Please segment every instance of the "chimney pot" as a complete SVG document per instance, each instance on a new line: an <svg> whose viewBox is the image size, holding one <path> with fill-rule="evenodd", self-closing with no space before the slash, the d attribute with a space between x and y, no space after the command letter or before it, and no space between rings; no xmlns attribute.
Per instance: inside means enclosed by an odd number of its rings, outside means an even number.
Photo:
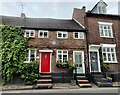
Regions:
<svg viewBox="0 0 120 95"><path fill-rule="evenodd" d="M84 5L82 8L83 13L84 12L86 11L86 7Z"/></svg>

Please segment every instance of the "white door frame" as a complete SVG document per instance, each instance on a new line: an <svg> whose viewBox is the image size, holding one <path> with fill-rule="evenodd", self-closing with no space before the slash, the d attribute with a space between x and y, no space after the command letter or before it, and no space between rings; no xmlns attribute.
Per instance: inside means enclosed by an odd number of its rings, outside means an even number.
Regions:
<svg viewBox="0 0 120 95"><path fill-rule="evenodd" d="M98 62L98 71L93 71L96 72L101 72L101 68L100 61L99 51L100 45L90 45L89 48L89 60L90 72L92 72L91 69L91 65L90 52L97 52Z"/></svg>
<svg viewBox="0 0 120 95"><path fill-rule="evenodd" d="M79 52L82 53L82 60L83 72L80 73L85 73L85 69L84 58L84 51L73 51L73 61L74 63L72 64L75 64L75 52Z"/></svg>
<svg viewBox="0 0 120 95"><path fill-rule="evenodd" d="M52 54L53 50L39 50L40 54L39 62L40 60L39 67L39 71L41 74L41 61L42 53L50 53L50 72L47 73L51 73L51 66L52 58Z"/></svg>

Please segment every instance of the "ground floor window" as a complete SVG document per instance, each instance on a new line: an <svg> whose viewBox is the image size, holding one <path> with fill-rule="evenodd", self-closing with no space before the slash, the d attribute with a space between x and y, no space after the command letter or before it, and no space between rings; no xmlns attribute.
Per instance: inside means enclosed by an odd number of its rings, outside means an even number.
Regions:
<svg viewBox="0 0 120 95"><path fill-rule="evenodd" d="M27 49L25 62L28 62L36 60L36 50L34 49L29 49L28 51Z"/></svg>
<svg viewBox="0 0 120 95"><path fill-rule="evenodd" d="M64 62L68 61L68 51L66 50L57 50L57 61L61 63L62 62Z"/></svg>
<svg viewBox="0 0 120 95"><path fill-rule="evenodd" d="M103 46L102 49L103 61L106 63L110 63L113 62L111 63L117 62L116 53L115 49L115 45L111 46L112 45L108 46Z"/></svg>

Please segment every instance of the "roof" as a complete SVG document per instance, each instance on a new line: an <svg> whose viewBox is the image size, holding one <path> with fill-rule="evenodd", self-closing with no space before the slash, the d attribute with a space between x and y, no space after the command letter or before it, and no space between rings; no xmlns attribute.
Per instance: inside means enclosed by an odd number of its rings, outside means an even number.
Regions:
<svg viewBox="0 0 120 95"><path fill-rule="evenodd" d="M86 16L88 17L92 16L97 17L107 18L111 18L111 17L115 19L120 19L120 15L107 14L100 14L96 13L86 12Z"/></svg>
<svg viewBox="0 0 120 95"><path fill-rule="evenodd" d="M2 18L2 24L7 25L14 26L18 26L24 28L32 28L30 29L34 28L33 29L35 28L45 30L57 30L72 31L86 31L83 27L74 20L72 19L66 20L58 19L42 18L25 18L17 17L5 16L1 16Z"/></svg>
<svg viewBox="0 0 120 95"><path fill-rule="evenodd" d="M106 4L103 0L101 0L92 8L93 9L89 11L92 12L98 5L98 4L102 2L103 3L107 6L107 2Z"/></svg>

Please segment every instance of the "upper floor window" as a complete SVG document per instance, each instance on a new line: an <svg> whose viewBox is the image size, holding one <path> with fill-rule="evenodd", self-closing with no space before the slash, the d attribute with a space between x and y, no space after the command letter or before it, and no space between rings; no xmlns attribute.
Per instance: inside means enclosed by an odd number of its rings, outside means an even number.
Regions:
<svg viewBox="0 0 120 95"><path fill-rule="evenodd" d="M68 38L68 32L66 32L58 31L57 34L57 38L61 38L65 39Z"/></svg>
<svg viewBox="0 0 120 95"><path fill-rule="evenodd" d="M27 50L26 55L25 63L26 62L28 62L36 60L36 50L34 49L29 49L31 50Z"/></svg>
<svg viewBox="0 0 120 95"><path fill-rule="evenodd" d="M103 61L103 62L108 63L114 63L115 62L116 64L117 61L115 47L117 45L103 45L102 49Z"/></svg>
<svg viewBox="0 0 120 95"><path fill-rule="evenodd" d="M99 27L100 37L102 37L113 38L112 23L99 22L97 23L99 23Z"/></svg>
<svg viewBox="0 0 120 95"><path fill-rule="evenodd" d="M98 12L99 14L106 13L106 7L104 6L98 6Z"/></svg>
<svg viewBox="0 0 120 95"><path fill-rule="evenodd" d="M57 50L57 61L61 63L62 61L62 63L68 61L68 51L66 50Z"/></svg>
<svg viewBox="0 0 120 95"><path fill-rule="evenodd" d="M74 39L84 39L84 33L82 32L75 32L73 33Z"/></svg>
<svg viewBox="0 0 120 95"><path fill-rule="evenodd" d="M25 34L24 37L35 37L35 30L25 30Z"/></svg>
<svg viewBox="0 0 120 95"><path fill-rule="evenodd" d="M39 30L38 35L39 38L48 38L48 31Z"/></svg>

